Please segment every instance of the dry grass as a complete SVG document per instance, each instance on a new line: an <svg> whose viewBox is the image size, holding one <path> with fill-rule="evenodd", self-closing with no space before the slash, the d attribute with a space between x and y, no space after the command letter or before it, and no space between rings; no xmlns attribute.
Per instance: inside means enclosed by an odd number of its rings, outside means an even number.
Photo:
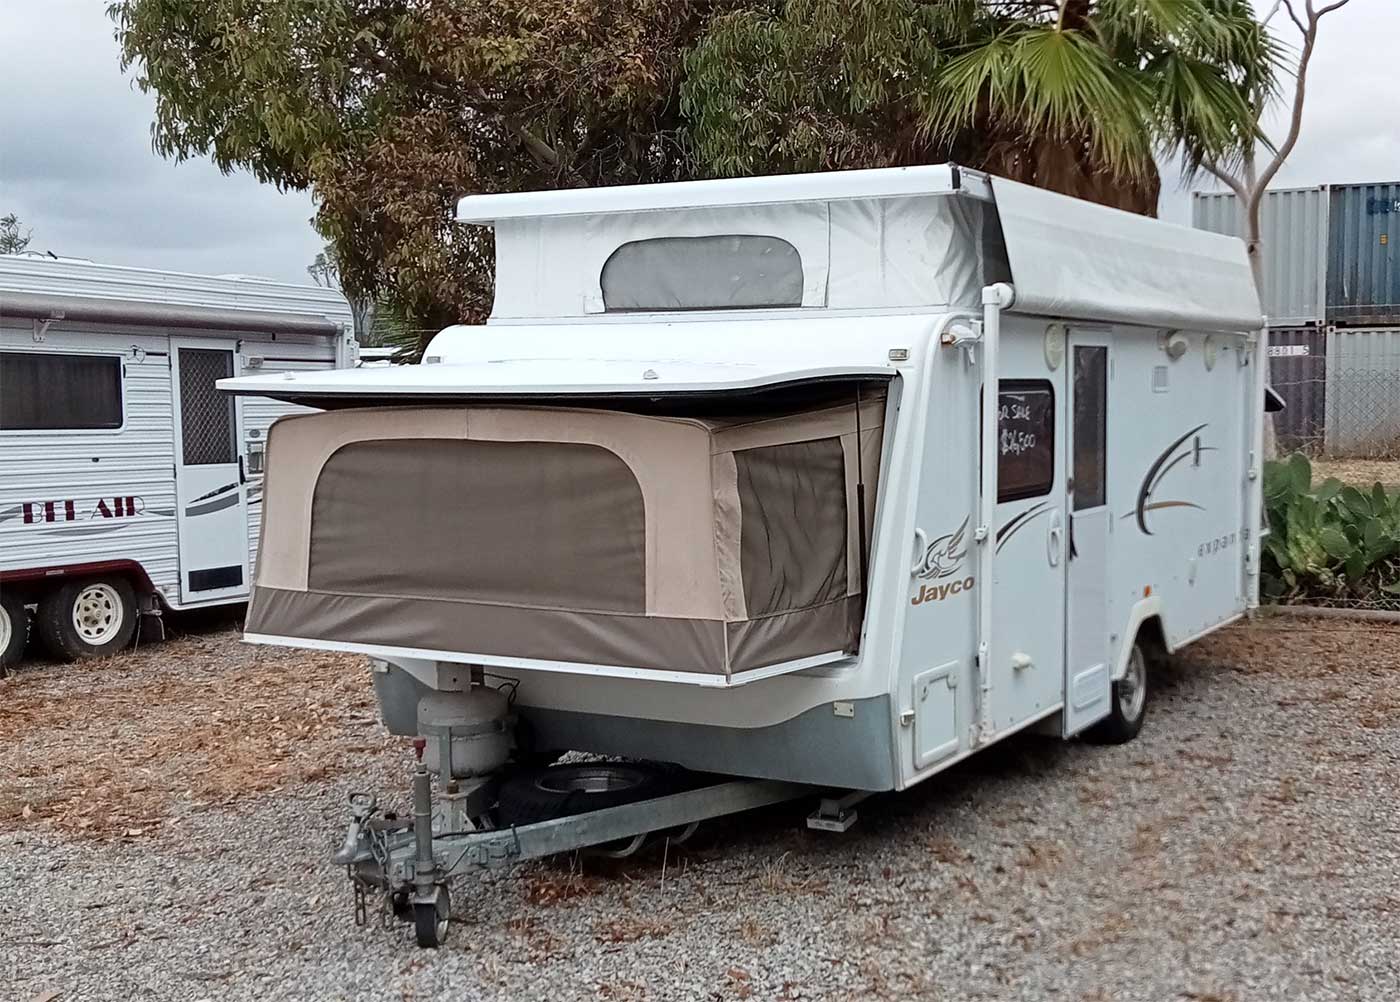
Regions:
<svg viewBox="0 0 1400 1002"><path fill-rule="evenodd" d="M748 946L755 949L765 949L778 942L778 935L770 928L760 923L751 917L746 917L735 931L737 938Z"/></svg>
<svg viewBox="0 0 1400 1002"><path fill-rule="evenodd" d="M1400 487L1400 460L1324 459L1312 460L1314 484L1319 483L1328 478L1334 478L1357 487L1368 488L1378 482L1389 488Z"/></svg>
<svg viewBox="0 0 1400 1002"><path fill-rule="evenodd" d="M137 837L155 834L177 806L228 805L244 797L321 780L342 768L364 768L364 755L382 753L394 745L378 724L364 658L241 645L230 630L208 635L171 641L89 664L36 666L0 681L0 746L5 748L6 769L0 771L0 827L39 826L97 837Z"/></svg>
<svg viewBox="0 0 1400 1002"><path fill-rule="evenodd" d="M617 944L634 943L644 939L660 939L669 935L672 930L671 924L667 922L635 915L625 915L616 919L596 924L594 928L595 939L599 942Z"/></svg>
<svg viewBox="0 0 1400 1002"><path fill-rule="evenodd" d="M558 864L545 863L539 872L530 875L524 882L524 897L529 904L536 906L553 906L579 898L591 897L606 889L606 883L597 877L572 868L567 871L561 870Z"/></svg>

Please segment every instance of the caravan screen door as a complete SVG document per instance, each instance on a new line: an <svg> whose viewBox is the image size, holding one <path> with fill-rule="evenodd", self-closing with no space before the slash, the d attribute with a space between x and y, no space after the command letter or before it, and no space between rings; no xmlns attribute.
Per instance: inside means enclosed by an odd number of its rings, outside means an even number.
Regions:
<svg viewBox="0 0 1400 1002"><path fill-rule="evenodd" d="M172 340L171 367L175 425L174 443L181 600L183 604L240 598L249 592L249 535L244 478L239 452L239 409L237 399L216 389L216 380L237 375L235 343L201 339Z"/></svg>

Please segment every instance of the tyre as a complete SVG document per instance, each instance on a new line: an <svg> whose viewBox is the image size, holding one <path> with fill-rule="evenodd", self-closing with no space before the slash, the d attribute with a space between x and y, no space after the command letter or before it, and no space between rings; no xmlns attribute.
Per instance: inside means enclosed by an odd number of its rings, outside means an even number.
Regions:
<svg viewBox="0 0 1400 1002"><path fill-rule="evenodd" d="M19 595L12 591L0 592L0 677L4 677L9 667L19 661L24 652L29 633L30 619L28 611Z"/></svg>
<svg viewBox="0 0 1400 1002"><path fill-rule="evenodd" d="M67 662L115 653L131 643L137 627L138 612L134 590L128 581L119 577L102 577L68 582L43 597L39 602L36 626L40 639L49 655L58 660Z"/></svg>
<svg viewBox="0 0 1400 1002"><path fill-rule="evenodd" d="M520 773L503 781L498 796L498 812L502 826L523 825L640 801L672 792L673 777L661 768L631 763L598 762L560 765Z"/></svg>
<svg viewBox="0 0 1400 1002"><path fill-rule="evenodd" d="M1097 744L1122 744L1135 738L1141 730L1146 714L1149 690L1148 685L1148 660L1141 642L1134 642L1123 678L1113 683L1111 694L1111 713L1084 733L1086 739Z"/></svg>
<svg viewBox="0 0 1400 1002"><path fill-rule="evenodd" d="M416 943L423 948L436 948L444 943L449 929L451 908L450 897L446 884L441 884L436 887L432 901L413 903L413 913Z"/></svg>

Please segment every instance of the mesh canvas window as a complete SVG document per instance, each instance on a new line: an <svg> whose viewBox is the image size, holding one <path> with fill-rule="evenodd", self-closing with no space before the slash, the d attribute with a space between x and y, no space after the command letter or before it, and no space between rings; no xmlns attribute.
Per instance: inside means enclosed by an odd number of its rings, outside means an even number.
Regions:
<svg viewBox="0 0 1400 1002"><path fill-rule="evenodd" d="M227 350L180 348L178 359L183 464L188 466L236 463L234 398L217 390L216 381L233 375L233 354Z"/></svg>
<svg viewBox="0 0 1400 1002"><path fill-rule="evenodd" d="M460 600L479 600L530 607L641 612L645 610L645 517L641 490L629 467L615 454L591 444L403 439L356 442L342 447L327 460L316 483L311 516L309 579L313 587L353 594L374 593Z"/></svg>
<svg viewBox="0 0 1400 1002"><path fill-rule="evenodd" d="M122 362L118 356L108 356L0 351L0 430L96 430L121 428L123 421L122 390Z"/></svg>
<svg viewBox="0 0 1400 1002"><path fill-rule="evenodd" d="M761 235L719 235L698 237L658 237L630 242L617 249L603 266L600 282L607 311L668 311L694 309L796 308L802 304L803 276L801 257L794 246L781 238Z"/></svg>
<svg viewBox="0 0 1400 1002"><path fill-rule="evenodd" d="M847 520L844 455L839 437L742 450L735 453L741 511L741 569L748 613L754 616L821 605L844 597L847 590Z"/></svg>

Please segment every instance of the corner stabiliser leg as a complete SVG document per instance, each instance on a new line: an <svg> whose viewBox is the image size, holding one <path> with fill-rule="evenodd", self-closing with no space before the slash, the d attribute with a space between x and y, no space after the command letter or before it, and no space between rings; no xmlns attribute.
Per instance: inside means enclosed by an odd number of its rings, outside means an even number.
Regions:
<svg viewBox="0 0 1400 1002"><path fill-rule="evenodd" d="M842 833L847 831L858 821L858 814L854 806L870 796L866 791L851 791L838 798L822 798L817 809L807 817L806 824L809 829Z"/></svg>

